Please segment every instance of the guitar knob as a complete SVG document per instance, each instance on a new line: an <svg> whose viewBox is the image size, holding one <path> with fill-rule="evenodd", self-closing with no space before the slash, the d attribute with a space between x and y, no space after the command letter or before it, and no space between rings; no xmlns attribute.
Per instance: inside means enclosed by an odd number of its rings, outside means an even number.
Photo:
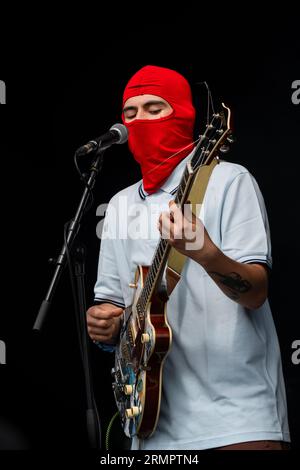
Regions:
<svg viewBox="0 0 300 470"><path fill-rule="evenodd" d="M132 407L127 409L126 410L125 412L126 418L130 419L135 417L139 415L140 413L139 407L135 406Z"/></svg>
<svg viewBox="0 0 300 470"><path fill-rule="evenodd" d="M143 333L141 336L141 342L144 343L148 343L150 340L150 335L147 333Z"/></svg>
<svg viewBox="0 0 300 470"><path fill-rule="evenodd" d="M133 386L128 384L124 385L124 391L125 395L131 395L133 392Z"/></svg>

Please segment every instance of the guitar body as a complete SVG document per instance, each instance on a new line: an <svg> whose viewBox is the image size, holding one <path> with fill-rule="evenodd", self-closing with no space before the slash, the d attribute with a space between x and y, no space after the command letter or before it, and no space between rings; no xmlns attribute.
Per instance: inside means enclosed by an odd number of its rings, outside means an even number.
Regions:
<svg viewBox="0 0 300 470"><path fill-rule="evenodd" d="M125 309L120 334L120 340L117 346L115 356L115 365L113 372L115 380L113 387L116 403L120 413L122 424L125 434L129 437L137 436L143 438L149 437L155 431L159 414L161 397L163 364L171 347L172 333L166 317L167 293L162 291L153 296L145 311L141 312L138 300L148 272L148 268L139 266L136 271L134 283L129 285L135 290L132 305Z"/></svg>

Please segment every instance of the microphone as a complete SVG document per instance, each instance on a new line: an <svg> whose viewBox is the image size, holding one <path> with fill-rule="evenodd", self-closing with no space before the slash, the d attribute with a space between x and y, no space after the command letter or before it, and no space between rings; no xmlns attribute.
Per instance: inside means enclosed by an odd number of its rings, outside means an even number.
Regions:
<svg viewBox="0 0 300 470"><path fill-rule="evenodd" d="M77 149L76 154L78 156L83 156L100 149L103 150L109 147L114 144L121 144L125 143L128 139L128 131L125 125L117 123L111 127L109 131L99 137L95 139L90 141L86 144Z"/></svg>

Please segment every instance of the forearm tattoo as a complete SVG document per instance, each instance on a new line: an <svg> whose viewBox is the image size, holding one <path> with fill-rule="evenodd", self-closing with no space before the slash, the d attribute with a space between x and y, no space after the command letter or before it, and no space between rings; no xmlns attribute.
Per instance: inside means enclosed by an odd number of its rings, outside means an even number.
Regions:
<svg viewBox="0 0 300 470"><path fill-rule="evenodd" d="M213 275L217 277L218 282L226 287L228 291L228 295L231 299L236 301L240 298L240 294L248 292L252 287L251 283L241 277L238 273L234 272L225 275L217 272L210 272L209 274Z"/></svg>

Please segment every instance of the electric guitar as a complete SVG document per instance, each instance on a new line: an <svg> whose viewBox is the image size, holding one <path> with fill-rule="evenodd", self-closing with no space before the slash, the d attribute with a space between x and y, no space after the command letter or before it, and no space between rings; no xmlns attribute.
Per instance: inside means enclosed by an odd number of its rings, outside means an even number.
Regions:
<svg viewBox="0 0 300 470"><path fill-rule="evenodd" d="M128 437L138 436L145 439L155 432L159 416L161 397L163 364L172 345L172 333L167 316L167 311L168 292L162 280L171 247L166 239L160 238L150 266L137 266L134 281L128 285L134 290L132 305L124 310L121 322L120 338L116 348L114 366L112 373L114 379L113 388L116 403L120 414L123 430ZM211 122L206 127L205 133L201 136L191 159L187 164L176 193L175 202L182 208L187 200L197 173L201 165L208 165L214 158L218 158L218 153L229 151L229 145L232 141L231 118L231 110L222 103L223 108L222 112L213 115Z"/></svg>

